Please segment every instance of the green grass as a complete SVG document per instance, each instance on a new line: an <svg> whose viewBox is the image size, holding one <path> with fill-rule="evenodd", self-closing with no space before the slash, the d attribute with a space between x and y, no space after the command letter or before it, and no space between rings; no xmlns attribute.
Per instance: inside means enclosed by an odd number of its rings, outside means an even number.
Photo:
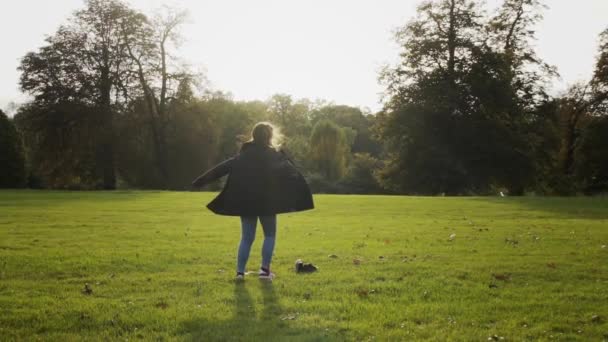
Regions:
<svg viewBox="0 0 608 342"><path fill-rule="evenodd" d="M239 218L215 216L204 208L213 193L135 192L61 192L1 191L0 196L0 340L231 340L468 340L486 341L493 336L507 340L564 340L599 341L608 339L608 246L608 207L608 198L451 198L315 195L317 210L280 216L273 268L278 277L270 285L250 276L242 285L233 282L237 246L240 237ZM296 275L292 266L298 257L318 265L319 273ZM260 228L247 269L254 270L259 266L262 235ZM92 294L82 293L86 282L91 286Z"/></svg>

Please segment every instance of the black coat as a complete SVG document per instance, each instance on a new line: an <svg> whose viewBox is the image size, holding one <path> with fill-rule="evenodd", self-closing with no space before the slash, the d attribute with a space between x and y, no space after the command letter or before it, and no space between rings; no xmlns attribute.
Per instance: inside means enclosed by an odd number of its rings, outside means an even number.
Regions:
<svg viewBox="0 0 608 342"><path fill-rule="evenodd" d="M223 189L217 197L206 206L216 214L234 216L261 216L308 210L314 208L311 192L304 178L284 152L268 147L249 142L244 144L239 154L219 164L193 181L193 186L200 187L228 174L228 179Z"/></svg>

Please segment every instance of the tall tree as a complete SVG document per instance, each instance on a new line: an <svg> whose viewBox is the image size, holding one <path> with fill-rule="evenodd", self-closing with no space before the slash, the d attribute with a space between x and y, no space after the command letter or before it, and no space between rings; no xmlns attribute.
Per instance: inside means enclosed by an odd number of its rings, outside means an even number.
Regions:
<svg viewBox="0 0 608 342"><path fill-rule="evenodd" d="M600 42L595 70L591 81L588 85L578 86L586 91L577 97L572 115L569 116L571 125L564 127L562 134L563 140L561 157L562 171L566 176L576 180L577 189L587 193L604 192L608 190L608 76L608 29L600 34ZM573 119L579 120L576 125L572 124ZM567 103L573 103L571 98ZM566 96L563 101L569 100Z"/></svg>
<svg viewBox="0 0 608 342"><path fill-rule="evenodd" d="M189 83L194 81L195 75L185 70L172 70L169 51L171 43L175 45L180 41L179 28L187 17L187 12L165 8L164 12L157 14L152 20L148 20L144 15L133 11L129 20L123 22L122 31L127 54L134 65L134 74L139 83L140 95L146 106L149 118L148 122L152 135L152 140L157 168L161 176L163 188L168 186L170 176L169 171L167 137L167 129L171 119L169 111L171 100L181 84Z"/></svg>
<svg viewBox="0 0 608 342"><path fill-rule="evenodd" d="M97 128L97 162L102 170L103 188L112 189L116 187L114 132L114 121L117 108L124 104L127 89L129 64L125 52L125 46L121 29L123 22L131 18L129 8L121 0L87 0L85 8L76 12L67 25L61 26L57 33L47 39L47 44L35 52L28 53L22 60L19 68L22 72L20 84L23 90L33 94L38 105L52 105L65 102L73 102L96 106L97 110L96 124Z"/></svg>
<svg viewBox="0 0 608 342"><path fill-rule="evenodd" d="M401 60L395 68L386 68L380 75L387 87L388 102L385 111L378 116L379 131L387 146L389 154L385 169L380 173L386 186L402 192L461 192L468 176L464 161L457 151L459 132L458 122L460 117L467 115L475 108L472 97L467 92L468 88L463 79L471 68L482 41L481 8L477 2L468 0L424 1L418 8L418 16L396 32L396 40L402 47Z"/></svg>
<svg viewBox="0 0 608 342"><path fill-rule="evenodd" d="M386 186L394 187L402 191L420 193L460 193L489 191L496 187L507 187L514 193L521 193L526 185L530 183L533 175L533 154L527 143L529 136L527 125L534 120L535 107L546 98L542 84L548 68L533 72L528 71L529 65L543 62L533 57L533 51L526 42L532 38L530 28L538 18L536 1L507 0L496 17L487 22L479 2L467 0L439 0L424 2L418 9L418 17L397 32L397 40L403 47L402 60L396 68L387 68L381 76L386 83L390 99L384 112L379 117L379 131L388 143L389 159L381 174Z"/></svg>
<svg viewBox="0 0 608 342"><path fill-rule="evenodd" d="M576 146L579 139L583 133L588 122L587 118L592 110L591 92L590 86L586 84L578 84L569 88L568 92L563 96L559 100L558 114L560 119L560 128L561 146L558 157L558 169L561 174L566 176L570 176L574 173L575 154Z"/></svg>
<svg viewBox="0 0 608 342"><path fill-rule="evenodd" d="M581 179L582 175L592 175L597 173L597 168L590 167L591 164L599 165L593 157L600 155L592 150L595 143L600 150L601 132L600 127L605 127L604 121L600 117L608 115L608 64L608 29L600 35L600 43L596 65L593 77L589 83L579 83L569 88L568 92L559 98L558 114L560 121L559 131L560 143L560 149L557 158L557 166L556 171L570 186L558 189L561 193L573 192L577 190L574 180L578 177L577 184L592 184L588 179Z"/></svg>

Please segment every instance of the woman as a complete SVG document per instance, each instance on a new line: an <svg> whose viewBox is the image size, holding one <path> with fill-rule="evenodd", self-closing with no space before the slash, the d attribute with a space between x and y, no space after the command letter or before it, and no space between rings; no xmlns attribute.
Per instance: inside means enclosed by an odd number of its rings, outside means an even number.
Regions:
<svg viewBox="0 0 608 342"><path fill-rule="evenodd" d="M218 215L241 216L242 235L238 251L236 280L244 279L246 265L255 236L257 221L260 220L264 233L261 267L259 273L260 279L272 279L275 275L269 270L274 248L276 232L276 215L280 213L302 211L314 208L311 192L304 178L283 151L277 149L273 143L279 136L272 133L276 131L270 123L260 122L253 127L251 140L243 144L239 154L221 163L197 178L192 184L196 187L201 187L227 174L228 179L221 193L206 206Z"/></svg>

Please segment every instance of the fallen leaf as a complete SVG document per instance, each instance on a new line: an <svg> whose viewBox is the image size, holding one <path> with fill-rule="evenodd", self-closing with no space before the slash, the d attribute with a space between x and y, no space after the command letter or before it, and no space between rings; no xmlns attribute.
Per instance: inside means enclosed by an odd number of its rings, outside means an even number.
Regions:
<svg viewBox="0 0 608 342"><path fill-rule="evenodd" d="M354 259L353 260L353 264L356 265L360 265L361 263L361 259L356 258Z"/></svg>
<svg viewBox="0 0 608 342"><path fill-rule="evenodd" d="M282 317L281 316L281 320L295 320L297 317L297 313L293 314L289 314Z"/></svg>
<svg viewBox="0 0 608 342"><path fill-rule="evenodd" d="M331 258L335 258L333 259L338 258L338 256L334 254L332 254L327 257Z"/></svg>
<svg viewBox="0 0 608 342"><path fill-rule="evenodd" d="M170 306L165 302L160 302L156 304L155 307L162 309L163 309L163 310L168 308Z"/></svg>
<svg viewBox="0 0 608 342"><path fill-rule="evenodd" d="M361 297L367 297L369 295L370 291L367 289L356 289L355 291L358 296Z"/></svg>
<svg viewBox="0 0 608 342"><path fill-rule="evenodd" d="M554 269L556 268L556 264L552 262L548 263L547 262L547 267Z"/></svg>
<svg viewBox="0 0 608 342"><path fill-rule="evenodd" d="M495 279L503 281L507 281L510 280L510 274L506 273L492 273L492 275Z"/></svg>
<svg viewBox="0 0 608 342"><path fill-rule="evenodd" d="M87 295L91 295L93 292L93 290L92 289L88 283L85 283L84 289L82 291L83 294Z"/></svg>

